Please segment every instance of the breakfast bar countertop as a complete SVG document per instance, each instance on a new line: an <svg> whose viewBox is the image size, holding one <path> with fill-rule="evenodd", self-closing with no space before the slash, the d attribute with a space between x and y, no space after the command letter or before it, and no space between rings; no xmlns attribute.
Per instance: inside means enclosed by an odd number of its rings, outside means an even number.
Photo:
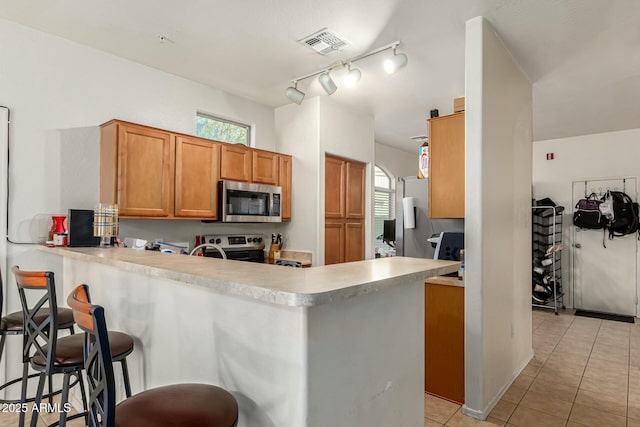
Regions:
<svg viewBox="0 0 640 427"><path fill-rule="evenodd" d="M426 278L454 272L458 269L459 262L403 257L393 257L301 269L287 268L271 265L155 252L120 248L54 248L38 247L42 251L81 261L94 262L118 268L122 270L175 281L210 290L288 306L314 306L348 298L413 281L422 281Z"/></svg>

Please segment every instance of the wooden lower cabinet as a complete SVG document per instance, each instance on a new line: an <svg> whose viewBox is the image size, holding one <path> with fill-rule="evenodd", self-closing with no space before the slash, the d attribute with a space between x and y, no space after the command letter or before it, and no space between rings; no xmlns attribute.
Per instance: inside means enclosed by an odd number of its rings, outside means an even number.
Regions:
<svg viewBox="0 0 640 427"><path fill-rule="evenodd" d="M325 265L341 263L345 262L345 227L342 221L327 221L325 223Z"/></svg>
<svg viewBox="0 0 640 427"><path fill-rule="evenodd" d="M190 138L176 135L175 197L175 207L174 216L179 217L192 217L217 219L217 184L219 177L219 144L212 141L208 141L197 138Z"/></svg>
<svg viewBox="0 0 640 427"><path fill-rule="evenodd" d="M325 220L325 265L364 260L364 221L329 220Z"/></svg>
<svg viewBox="0 0 640 427"><path fill-rule="evenodd" d="M427 279L425 283L425 392L462 404L464 403L464 287L445 284L458 282L456 278L443 277Z"/></svg>
<svg viewBox="0 0 640 427"><path fill-rule="evenodd" d="M364 221L349 221L345 223L345 262L359 261L364 260Z"/></svg>

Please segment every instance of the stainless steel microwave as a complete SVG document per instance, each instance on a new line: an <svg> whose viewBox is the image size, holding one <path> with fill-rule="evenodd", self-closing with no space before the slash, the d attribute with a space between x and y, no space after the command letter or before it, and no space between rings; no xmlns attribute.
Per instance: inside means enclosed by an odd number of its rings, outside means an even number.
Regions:
<svg viewBox="0 0 640 427"><path fill-rule="evenodd" d="M261 184L223 180L219 182L219 210L222 222L248 222L252 223L267 222L281 222L281 198L282 190L280 186L267 185Z"/></svg>

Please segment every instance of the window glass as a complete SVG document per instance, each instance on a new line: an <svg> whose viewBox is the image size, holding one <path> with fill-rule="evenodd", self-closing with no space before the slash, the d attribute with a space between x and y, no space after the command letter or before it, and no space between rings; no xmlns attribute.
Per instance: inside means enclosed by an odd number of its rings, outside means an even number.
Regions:
<svg viewBox="0 0 640 427"><path fill-rule="evenodd" d="M375 245L375 249L376 257L381 256L383 257L395 255L395 249L387 244L383 242L384 220L395 219L395 191L392 185L393 181L392 177L379 167L375 165L374 172L375 187L374 196L374 215Z"/></svg>
<svg viewBox="0 0 640 427"><path fill-rule="evenodd" d="M196 135L199 137L225 142L250 146L250 126L211 116L198 113L196 119Z"/></svg>

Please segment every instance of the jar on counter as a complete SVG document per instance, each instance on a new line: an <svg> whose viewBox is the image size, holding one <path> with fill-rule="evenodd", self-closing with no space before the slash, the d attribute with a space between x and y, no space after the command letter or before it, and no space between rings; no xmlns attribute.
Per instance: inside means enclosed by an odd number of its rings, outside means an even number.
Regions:
<svg viewBox="0 0 640 427"><path fill-rule="evenodd" d="M68 242L68 234L66 233L53 233L53 245L56 246L67 246Z"/></svg>

